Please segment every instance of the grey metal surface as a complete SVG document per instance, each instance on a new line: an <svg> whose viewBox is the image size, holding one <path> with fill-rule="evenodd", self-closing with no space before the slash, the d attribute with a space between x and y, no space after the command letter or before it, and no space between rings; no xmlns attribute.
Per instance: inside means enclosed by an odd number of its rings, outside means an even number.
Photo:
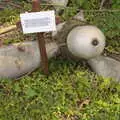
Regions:
<svg viewBox="0 0 120 120"><path fill-rule="evenodd" d="M0 49L0 78L16 78L20 76L33 70L34 70L39 67L41 59L38 46L38 42L34 41L30 41L32 42L27 42L15 44L9 46L5 46L1 48ZM48 58L53 57L56 53L58 51L58 47L56 43L52 42L53 43L46 44L47 54Z"/></svg>
<svg viewBox="0 0 120 120"><path fill-rule="evenodd" d="M120 62L115 60L109 57L99 56L98 57L88 60L89 65L90 65L94 72L95 72L99 75L103 76L104 77L112 78L120 82Z"/></svg>

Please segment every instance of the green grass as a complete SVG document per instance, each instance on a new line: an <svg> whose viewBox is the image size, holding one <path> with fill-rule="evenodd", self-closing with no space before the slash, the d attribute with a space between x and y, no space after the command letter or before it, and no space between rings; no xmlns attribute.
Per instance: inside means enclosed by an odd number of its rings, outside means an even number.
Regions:
<svg viewBox="0 0 120 120"><path fill-rule="evenodd" d="M30 75L24 77L17 81L13 80L1 79L0 82L0 120L120 120L120 86L117 82L113 81L109 78L105 78L98 76L89 69L88 65L84 62L77 62L65 60L59 59L51 59L49 65L50 75L46 76L42 73L40 69L37 70ZM85 17L87 22L98 26L104 33L107 39L107 43L106 50L110 53L120 53L120 22L119 20L120 16L119 12L100 12L92 11L94 12L85 11ZM69 7L65 9L64 14L61 16L63 20L67 20L76 14L79 8L87 10L92 9L99 9L100 1L95 0L91 0L86 2L86 0L81 0L81 2L78 0L70 0ZM12 8L8 8L1 12L0 13L0 23L9 24L15 24L17 20L18 22L20 10L17 10ZM16 42L20 42L23 36L18 35L18 39L6 39L5 44ZM112 2L112 9L119 9L119 0L117 0ZM24 8L27 10L31 9L31 6L25 3Z"/></svg>
<svg viewBox="0 0 120 120"><path fill-rule="evenodd" d="M77 63L73 61L61 60L50 60L50 74L48 77L44 75L38 70L31 75L23 78L18 81L2 80L1 79L0 86L0 119L3 120L30 120L28 119L37 120L93 120L119 120L120 114L120 97L119 99L120 91L120 85L114 82L107 78L98 77L93 73L82 63Z"/></svg>

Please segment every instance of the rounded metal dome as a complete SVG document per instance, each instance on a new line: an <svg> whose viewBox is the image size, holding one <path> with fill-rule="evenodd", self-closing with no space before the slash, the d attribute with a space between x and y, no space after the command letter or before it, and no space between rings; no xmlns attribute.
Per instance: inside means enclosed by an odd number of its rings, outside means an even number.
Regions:
<svg viewBox="0 0 120 120"><path fill-rule="evenodd" d="M68 35L67 38L67 46L70 52L75 56L79 58L89 59L95 57L99 55L103 52L105 45L105 38L104 34L95 26L89 25L87 26L78 26L72 29Z"/></svg>

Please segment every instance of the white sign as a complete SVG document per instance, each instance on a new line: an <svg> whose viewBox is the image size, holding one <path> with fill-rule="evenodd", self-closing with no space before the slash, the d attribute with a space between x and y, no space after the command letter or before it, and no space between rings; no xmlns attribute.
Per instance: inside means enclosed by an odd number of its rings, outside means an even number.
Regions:
<svg viewBox="0 0 120 120"><path fill-rule="evenodd" d="M31 33L44 32L55 31L56 29L55 16L55 12L53 11L44 11L40 12L36 12L28 13L20 14L21 21L23 32L23 33L27 34L25 33Z"/></svg>

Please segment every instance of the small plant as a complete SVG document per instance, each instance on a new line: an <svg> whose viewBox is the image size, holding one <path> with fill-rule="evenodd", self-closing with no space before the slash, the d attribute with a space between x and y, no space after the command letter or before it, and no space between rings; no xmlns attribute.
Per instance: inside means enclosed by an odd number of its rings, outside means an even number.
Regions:
<svg viewBox="0 0 120 120"><path fill-rule="evenodd" d="M19 14L17 10L15 9L5 8L7 9L5 9L1 12L0 13L0 24L6 23L13 24L17 22L19 17L18 18L18 14Z"/></svg>
<svg viewBox="0 0 120 120"><path fill-rule="evenodd" d="M97 76L84 66L84 64L79 64L72 61L58 60L50 60L50 67L51 73L48 77L40 73L39 69L33 73L29 76L23 77L21 80L17 81L5 80L1 80L0 85L0 120L11 120L16 119L23 120L30 119L37 120L35 119L42 120L64 120L62 119L70 120L74 119L83 120L89 120L93 119L98 120L104 120L102 119L108 120L112 119L115 120L119 120L120 110L120 97L119 99L120 91L120 85L116 83L111 81L111 79L108 79Z"/></svg>

